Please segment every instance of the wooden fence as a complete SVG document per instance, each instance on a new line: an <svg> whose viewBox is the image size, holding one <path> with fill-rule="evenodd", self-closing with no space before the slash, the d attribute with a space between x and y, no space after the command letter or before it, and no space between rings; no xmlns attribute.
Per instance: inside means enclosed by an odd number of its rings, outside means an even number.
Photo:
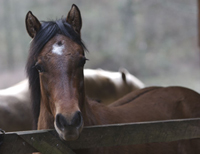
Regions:
<svg viewBox="0 0 200 154"><path fill-rule="evenodd" d="M108 146L125 145L136 144L158 142L167 142L180 140L185 139L189 139L200 138L200 118L193 119L187 119L171 120L148 122L143 122L123 124L108 125L98 126L85 127L82 132L78 140L69 142L63 141L59 139L55 130L41 130L33 131L13 132L2 134L0 136L0 154L28 154L34 152L40 152L43 154L64 154L68 153L70 154L74 154L73 149L78 149L100 147Z"/></svg>

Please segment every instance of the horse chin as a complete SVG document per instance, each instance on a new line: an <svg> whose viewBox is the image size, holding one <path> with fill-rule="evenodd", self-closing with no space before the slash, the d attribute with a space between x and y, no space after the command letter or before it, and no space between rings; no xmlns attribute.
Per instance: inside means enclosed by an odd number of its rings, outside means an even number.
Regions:
<svg viewBox="0 0 200 154"><path fill-rule="evenodd" d="M66 141L73 141L79 138L80 133L82 132L83 126L82 124L80 127L71 128L67 129L67 128L63 130L61 130L55 125L54 125L56 130L58 134L60 139Z"/></svg>
<svg viewBox="0 0 200 154"><path fill-rule="evenodd" d="M71 135L67 134L69 135L64 134L66 135L62 135L62 138L61 136L59 137L63 139L61 140L69 141L73 141L79 138L79 134L75 134Z"/></svg>

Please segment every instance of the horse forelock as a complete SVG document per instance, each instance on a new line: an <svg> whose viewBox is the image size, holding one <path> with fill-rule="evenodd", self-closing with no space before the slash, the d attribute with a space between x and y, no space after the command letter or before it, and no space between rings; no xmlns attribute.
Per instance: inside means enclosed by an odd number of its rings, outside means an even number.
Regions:
<svg viewBox="0 0 200 154"><path fill-rule="evenodd" d="M41 28L33 39L30 46L29 54L27 62L26 67L27 76L29 80L29 86L31 93L32 106L33 112L34 124L34 128L38 127L37 126L38 119L40 110L40 87L39 74L35 67L36 62L39 55L46 43L56 35L61 34L69 38L75 42L80 45L85 49L87 50L84 44L81 39L80 35L76 33L73 29L70 24L68 24L64 18L62 18L56 21L50 21L46 22L46 21L41 22L42 24Z"/></svg>

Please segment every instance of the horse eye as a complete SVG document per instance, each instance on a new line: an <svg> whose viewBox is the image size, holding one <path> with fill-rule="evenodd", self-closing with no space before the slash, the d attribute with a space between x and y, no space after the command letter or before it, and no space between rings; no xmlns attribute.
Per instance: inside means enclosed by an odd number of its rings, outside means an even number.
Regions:
<svg viewBox="0 0 200 154"><path fill-rule="evenodd" d="M36 64L35 67L38 71L39 72L44 72L44 70L42 66L38 64Z"/></svg>
<svg viewBox="0 0 200 154"><path fill-rule="evenodd" d="M79 66L83 67L85 65L86 61L87 59L88 61L88 59L84 57L82 58L81 59L79 63Z"/></svg>

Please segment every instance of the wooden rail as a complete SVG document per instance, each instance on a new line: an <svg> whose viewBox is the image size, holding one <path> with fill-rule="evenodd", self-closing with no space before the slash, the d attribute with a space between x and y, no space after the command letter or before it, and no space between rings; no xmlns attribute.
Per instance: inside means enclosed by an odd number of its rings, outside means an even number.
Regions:
<svg viewBox="0 0 200 154"><path fill-rule="evenodd" d="M63 141L59 139L55 130L40 130L34 131L14 132L2 134L1 133L0 138L3 144L0 145L0 154L25 154L39 151L43 154L62 154L66 153L73 154L75 153L70 149L76 149L89 148L110 146L125 145L146 143L159 142L167 142L188 139L200 138L200 118L193 119L189 119L169 120L162 121L130 123L126 124L120 124L99 126L85 127L82 132L78 140L69 142Z"/></svg>

